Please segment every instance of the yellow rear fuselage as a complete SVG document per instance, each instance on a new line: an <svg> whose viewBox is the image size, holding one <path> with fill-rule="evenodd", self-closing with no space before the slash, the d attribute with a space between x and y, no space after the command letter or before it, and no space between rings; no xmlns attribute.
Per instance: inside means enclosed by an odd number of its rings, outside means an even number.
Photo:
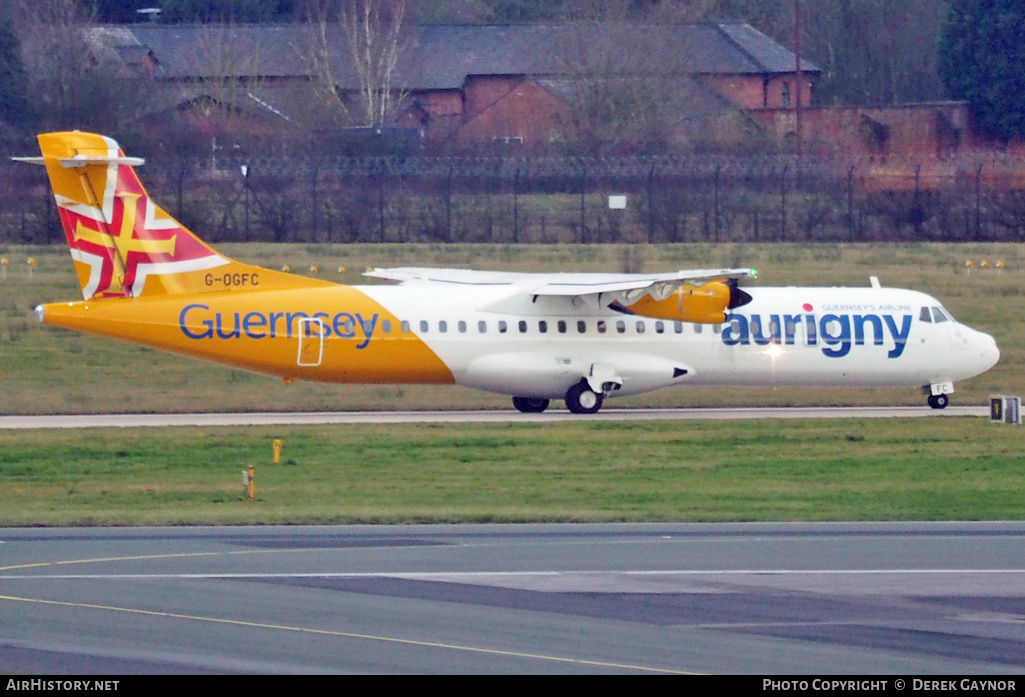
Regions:
<svg viewBox="0 0 1025 697"><path fill-rule="evenodd" d="M227 291L189 295L97 300L41 305L41 319L47 324L92 333L286 378L349 383L453 383L452 373L414 333L402 330L402 323L388 310L355 287L337 286L261 291Z"/></svg>

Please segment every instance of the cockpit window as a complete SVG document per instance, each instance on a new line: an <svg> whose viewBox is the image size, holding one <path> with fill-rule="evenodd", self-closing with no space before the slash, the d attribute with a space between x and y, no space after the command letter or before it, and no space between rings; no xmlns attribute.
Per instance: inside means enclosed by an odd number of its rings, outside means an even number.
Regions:
<svg viewBox="0 0 1025 697"><path fill-rule="evenodd" d="M932 321L929 307L921 307L919 319L921 322L931 323Z"/></svg>
<svg viewBox="0 0 1025 697"><path fill-rule="evenodd" d="M937 307L933 307L932 310L934 322L938 323L950 321L950 319L946 313L941 308Z"/></svg>

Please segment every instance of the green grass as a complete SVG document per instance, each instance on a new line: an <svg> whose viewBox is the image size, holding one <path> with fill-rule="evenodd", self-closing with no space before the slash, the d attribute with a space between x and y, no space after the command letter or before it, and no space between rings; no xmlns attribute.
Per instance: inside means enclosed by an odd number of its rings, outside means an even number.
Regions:
<svg viewBox="0 0 1025 697"><path fill-rule="evenodd" d="M19 432L0 432L0 525L82 525L585 521L1019 520L1025 512L1025 468L1021 467L1020 430L972 418L898 420L626 423L341 426L227 429L201 428ZM244 501L240 471L251 463L257 467L257 502ZM271 440L284 438L283 464L271 465Z"/></svg>

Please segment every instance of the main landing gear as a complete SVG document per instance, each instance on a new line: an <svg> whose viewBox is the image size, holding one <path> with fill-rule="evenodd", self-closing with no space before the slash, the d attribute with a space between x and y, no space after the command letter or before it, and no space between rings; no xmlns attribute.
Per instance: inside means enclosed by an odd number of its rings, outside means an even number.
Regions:
<svg viewBox="0 0 1025 697"><path fill-rule="evenodd" d="M540 398L518 397L513 397L512 401L515 408L522 413L540 413L546 410L550 403L548 399Z"/></svg>
<svg viewBox="0 0 1025 697"><path fill-rule="evenodd" d="M567 407L572 413L579 414L593 414L599 411L602 405L604 397L603 393L596 393L591 389L586 380L582 380L568 390L565 399Z"/></svg>
<svg viewBox="0 0 1025 697"><path fill-rule="evenodd" d="M934 409L944 409L949 403L949 397L945 394L940 394L938 395L930 395L927 401L929 406Z"/></svg>
<svg viewBox="0 0 1025 697"><path fill-rule="evenodd" d="M582 380L568 390L565 397L566 405L570 412L577 414L593 414L599 411L604 401L604 394L593 391L586 380ZM513 397L512 401L515 408L522 413L540 413L545 411L550 404L550 400L543 398L521 397Z"/></svg>

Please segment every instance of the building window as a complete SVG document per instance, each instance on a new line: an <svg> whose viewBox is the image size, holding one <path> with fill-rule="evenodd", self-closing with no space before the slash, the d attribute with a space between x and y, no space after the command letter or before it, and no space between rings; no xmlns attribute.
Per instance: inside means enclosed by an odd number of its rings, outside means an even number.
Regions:
<svg viewBox="0 0 1025 697"><path fill-rule="evenodd" d="M789 82L783 82L781 92L781 107L787 108L791 106L791 87Z"/></svg>

